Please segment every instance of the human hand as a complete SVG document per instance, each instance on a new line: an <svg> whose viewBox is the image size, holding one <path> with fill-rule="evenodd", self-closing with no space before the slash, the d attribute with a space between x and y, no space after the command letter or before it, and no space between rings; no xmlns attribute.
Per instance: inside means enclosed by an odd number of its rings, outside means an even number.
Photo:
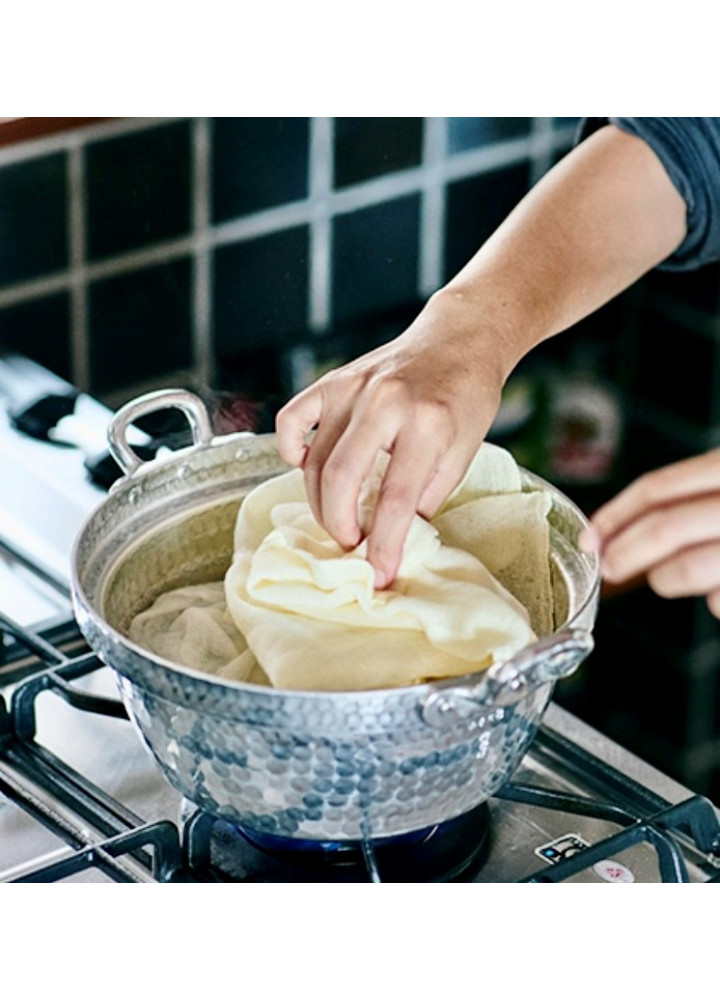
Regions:
<svg viewBox="0 0 720 1000"><path fill-rule="evenodd" d="M464 309L446 297L442 304L433 298L417 319L399 338L328 374L293 398L277 415L278 447L284 460L303 468L309 503L317 520L347 550L357 545L362 537L358 508L359 493L381 450L391 455L380 488L373 521L368 534L367 558L375 568L378 588L389 585L397 574L407 533L415 513L431 518L465 473L498 409L503 379L498 358L499 349L491 350L479 330L476 310L471 322ZM308 445L306 436L316 426L316 431Z"/></svg>
<svg viewBox="0 0 720 1000"><path fill-rule="evenodd" d="M602 574L608 582L621 583L644 573L653 590L662 597L704 596L713 615L720 618L720 450L715 450L662 468L641 477L595 513L591 520L591 529L580 538L581 547L600 551Z"/></svg>

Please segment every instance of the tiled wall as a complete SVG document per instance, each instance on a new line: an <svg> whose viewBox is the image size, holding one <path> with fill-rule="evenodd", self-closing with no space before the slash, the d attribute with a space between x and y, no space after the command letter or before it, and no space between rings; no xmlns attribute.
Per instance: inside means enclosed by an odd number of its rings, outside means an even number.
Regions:
<svg viewBox="0 0 720 1000"><path fill-rule="evenodd" d="M28 354L113 405L149 388L178 383L240 392L259 404L257 429L269 429L277 405L325 365L348 359L401 331L430 293L459 268L525 192L571 144L576 118L229 119L122 119L0 150L0 344ZM564 371L574 368L578 345L590 345L596 373L618 393L625 423L624 446L612 476L599 491L576 494L587 510L640 472L720 443L720 394L716 380L720 338L720 267L685 276L655 272L572 332L536 349L527 365ZM558 699L695 788L720 797L720 631L701 600L661 601L642 587L604 600L598 622L596 651L576 679L559 686Z"/></svg>
<svg viewBox="0 0 720 1000"><path fill-rule="evenodd" d="M215 119L120 119L0 151L0 343L26 352L113 405L143 389L176 382L242 390L265 402L268 421L274 404L312 377L318 366L351 356L398 332L433 290L465 261L539 175L569 144L575 127L572 119L224 118Z"/></svg>

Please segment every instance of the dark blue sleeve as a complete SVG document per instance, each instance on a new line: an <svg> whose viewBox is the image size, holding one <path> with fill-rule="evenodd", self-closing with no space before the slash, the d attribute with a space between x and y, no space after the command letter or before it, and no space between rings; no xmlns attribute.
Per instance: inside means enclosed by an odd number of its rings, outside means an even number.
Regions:
<svg viewBox="0 0 720 1000"><path fill-rule="evenodd" d="M669 270L689 270L720 259L720 118L585 118L581 123L577 138L582 139L603 125L613 124L626 132L637 136L647 142L661 160L670 179L686 203L687 209L687 235L681 245L661 266Z"/></svg>

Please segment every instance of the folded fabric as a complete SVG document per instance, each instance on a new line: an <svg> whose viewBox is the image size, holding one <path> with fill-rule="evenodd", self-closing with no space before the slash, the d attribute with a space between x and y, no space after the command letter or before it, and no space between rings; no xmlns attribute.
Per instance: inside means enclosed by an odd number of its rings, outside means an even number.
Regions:
<svg viewBox="0 0 720 1000"><path fill-rule="evenodd" d="M508 452L487 443L481 447L466 476L431 523L416 515L411 526L397 580L385 591L374 590L374 572L366 557L365 542L347 553L315 522L306 499L302 471L296 470L261 484L244 499L236 523L233 561L224 580L228 612L275 688L303 690L352 690L391 687L474 672L512 655L537 637L526 606L531 605L541 631L551 629L552 611L548 555L547 494L523 493L519 470ZM370 516L382 470L380 465L363 493L361 520Z"/></svg>
<svg viewBox="0 0 720 1000"><path fill-rule="evenodd" d="M548 525L547 518L551 501L547 492L535 491L523 493L492 495L472 500L451 509L443 509L432 521L443 543L469 552L482 562L486 568L527 610L533 630L539 635L549 634L554 628L553 604L550 573Z"/></svg>
<svg viewBox="0 0 720 1000"><path fill-rule="evenodd" d="M223 581L183 587L163 594L145 611L136 616L130 624L129 638L138 645L173 663L229 680L244 681L267 686L271 683L259 665L227 611Z"/></svg>

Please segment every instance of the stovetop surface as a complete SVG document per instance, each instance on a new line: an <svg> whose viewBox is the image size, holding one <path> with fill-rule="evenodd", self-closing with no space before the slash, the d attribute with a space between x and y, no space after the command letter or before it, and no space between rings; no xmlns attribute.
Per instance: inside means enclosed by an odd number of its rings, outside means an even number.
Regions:
<svg viewBox="0 0 720 1000"><path fill-rule="evenodd" d="M35 440L19 433L8 416L12 409L45 393L73 393L72 387L22 358L0 356L0 455L4 474L0 502L0 713L0 880L148 881L441 881L450 879L479 882L546 881L718 881L714 851L720 851L720 826L715 808L551 703L540 731L510 782L480 811L388 849L372 844L350 854L327 847L322 852L282 853L194 810L165 779L123 711L113 673L88 651L71 616L68 552L84 519L106 493L86 477L85 460L103 446L109 410L79 393L70 414L52 429L53 440ZM445 844L457 845L447 866ZM134 444L147 440L140 432Z"/></svg>
<svg viewBox="0 0 720 1000"><path fill-rule="evenodd" d="M709 845L720 851L720 827L713 807L551 704L542 727L510 783L488 803L488 827L479 821L476 839L484 841L476 859L451 879L423 853L413 867L412 845L398 848L406 864L397 865L379 850L375 865L355 856L350 864L326 851L321 855L277 856L227 825L196 812L164 778L128 719L95 712L105 698L121 715L113 671L94 662L88 675L69 682L73 701L90 695L89 706L70 705L62 667L58 673L61 687L54 689L54 671L25 681L10 691L11 715L5 717L0 760L0 876L1 880L148 881L471 881L476 882L563 881L709 881L719 877ZM82 652L71 661L65 677L71 677L88 658ZM593 864L574 870L598 851ZM693 843L700 829L702 851Z"/></svg>

